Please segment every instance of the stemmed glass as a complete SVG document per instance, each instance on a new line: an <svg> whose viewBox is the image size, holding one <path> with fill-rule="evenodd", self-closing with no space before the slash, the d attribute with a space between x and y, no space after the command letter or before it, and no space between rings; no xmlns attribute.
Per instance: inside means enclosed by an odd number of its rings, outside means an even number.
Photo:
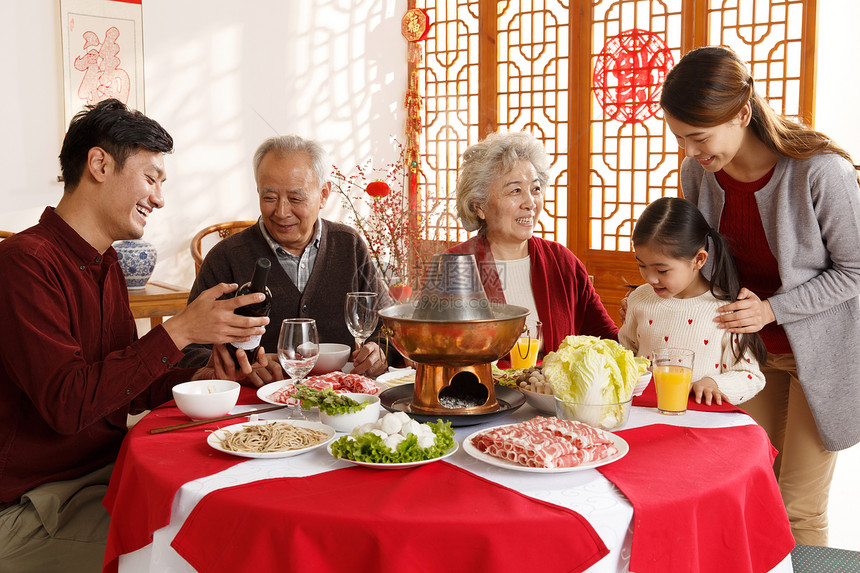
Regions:
<svg viewBox="0 0 860 573"><path fill-rule="evenodd" d="M298 382L306 376L316 363L319 353L319 340L315 320L306 318L289 318L283 320L278 343L278 354L279 362L294 384ZM301 406L290 406L290 419L304 419L305 415L301 411Z"/></svg>
<svg viewBox="0 0 860 573"><path fill-rule="evenodd" d="M357 350L361 347L369 336L375 331L378 319L377 311L378 307L378 295L374 292L348 292L345 303L345 319L347 327L355 339Z"/></svg>

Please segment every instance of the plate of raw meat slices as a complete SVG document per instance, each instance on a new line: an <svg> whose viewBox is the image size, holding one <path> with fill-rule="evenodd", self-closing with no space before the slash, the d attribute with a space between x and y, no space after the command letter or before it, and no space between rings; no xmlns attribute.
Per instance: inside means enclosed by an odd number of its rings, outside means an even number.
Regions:
<svg viewBox="0 0 860 573"><path fill-rule="evenodd" d="M340 372L332 372L327 374L309 377L298 381L302 385L318 390L331 387L336 393L360 393L374 395L378 395L382 389L375 381L362 375ZM276 405L286 404L294 405L299 402L289 395L295 391L293 380L283 380L267 384L257 389L257 397L265 402Z"/></svg>
<svg viewBox="0 0 860 573"><path fill-rule="evenodd" d="M494 466L519 471L542 473L558 473L593 469L613 462L625 456L629 450L627 442L618 435L577 422L554 418L537 417L527 421L485 429L469 435L463 442L464 451L473 458Z"/></svg>

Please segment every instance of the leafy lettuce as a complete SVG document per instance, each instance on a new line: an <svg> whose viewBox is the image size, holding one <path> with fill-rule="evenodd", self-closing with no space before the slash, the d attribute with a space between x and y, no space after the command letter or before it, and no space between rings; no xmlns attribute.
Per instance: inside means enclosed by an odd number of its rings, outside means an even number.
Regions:
<svg viewBox="0 0 860 573"><path fill-rule="evenodd" d="M450 423L441 421L434 423L428 423L435 435L434 445L427 448L419 448L416 434L411 433L393 450L385 445L382 438L377 434L368 432L355 436L344 436L333 442L330 447L335 457L370 463L403 463L427 460L439 457L449 451L454 445L454 432Z"/></svg>
<svg viewBox="0 0 860 573"><path fill-rule="evenodd" d="M308 410L316 405L319 410L329 415L336 415L356 412L366 407L370 402L360 402L342 394L338 394L330 388L319 390L297 384L294 392L289 395L300 400L302 408Z"/></svg>
<svg viewBox="0 0 860 573"><path fill-rule="evenodd" d="M552 386L554 394L562 400L587 404L614 404L629 400L641 374L647 370L649 363L647 359L634 356L633 352L614 341L590 336L576 336L570 335L563 340L557 351L548 353L543 360L543 373Z"/></svg>

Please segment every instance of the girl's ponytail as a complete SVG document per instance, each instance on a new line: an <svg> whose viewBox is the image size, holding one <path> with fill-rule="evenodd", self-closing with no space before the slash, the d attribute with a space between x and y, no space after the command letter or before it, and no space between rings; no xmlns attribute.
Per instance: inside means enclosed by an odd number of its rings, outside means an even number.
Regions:
<svg viewBox="0 0 860 573"><path fill-rule="evenodd" d="M638 219L632 234L633 245L650 244L663 250L665 254L678 259L691 260L701 248L707 252L710 263L710 291L717 299L735 302L740 290L738 271L728 244L724 237L709 225L702 214L694 204L682 198L662 197L649 204ZM732 346L737 361L741 359L748 350L760 363L764 363L767 353L763 342L757 332L735 335L738 344Z"/></svg>
<svg viewBox="0 0 860 573"><path fill-rule="evenodd" d="M712 262L710 281L710 291L717 298L733 302L737 300L740 290L739 278L735 262L726 239L714 229L709 227L707 236L712 247L706 249ZM749 351L761 364L765 364L767 351L763 341L757 333L748 333L744 334L735 334L737 344L732 347L737 362Z"/></svg>

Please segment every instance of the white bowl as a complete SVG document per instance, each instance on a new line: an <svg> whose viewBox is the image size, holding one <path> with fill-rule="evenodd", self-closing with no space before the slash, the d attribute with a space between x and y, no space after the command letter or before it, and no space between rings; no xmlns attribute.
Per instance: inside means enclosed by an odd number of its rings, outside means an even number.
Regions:
<svg viewBox="0 0 860 573"><path fill-rule="evenodd" d="M555 414L556 410L555 399L553 394L544 394L523 388L518 388L526 396L526 402L542 413Z"/></svg>
<svg viewBox="0 0 860 573"><path fill-rule="evenodd" d="M324 374L341 370L346 364L349 359L351 352L351 347L343 344L335 343L319 343L319 354L316 362L310 373L312 375Z"/></svg>
<svg viewBox="0 0 860 573"><path fill-rule="evenodd" d="M195 420L219 417L227 414L237 403L240 391L240 386L237 382L224 380L198 380L175 385L172 390L174 398L179 409L186 415Z"/></svg>
<svg viewBox="0 0 860 573"><path fill-rule="evenodd" d="M642 394L647 387L651 381L652 377L652 373L649 371L641 375L632 393L632 396L638 396Z"/></svg>
<svg viewBox="0 0 860 573"><path fill-rule="evenodd" d="M367 394L355 393L346 393L342 394L359 402L369 402L369 404L360 410L352 413L329 415L322 411L319 412L320 421L325 424L333 428L338 432L349 433L356 427L366 423L376 422L379 418L380 408L380 402L379 397Z"/></svg>
<svg viewBox="0 0 860 573"><path fill-rule="evenodd" d="M568 401L555 397L556 411L556 416L561 419L578 421L600 429L609 431L623 427L627 423L632 403L632 397L625 402L609 404L587 404Z"/></svg>

